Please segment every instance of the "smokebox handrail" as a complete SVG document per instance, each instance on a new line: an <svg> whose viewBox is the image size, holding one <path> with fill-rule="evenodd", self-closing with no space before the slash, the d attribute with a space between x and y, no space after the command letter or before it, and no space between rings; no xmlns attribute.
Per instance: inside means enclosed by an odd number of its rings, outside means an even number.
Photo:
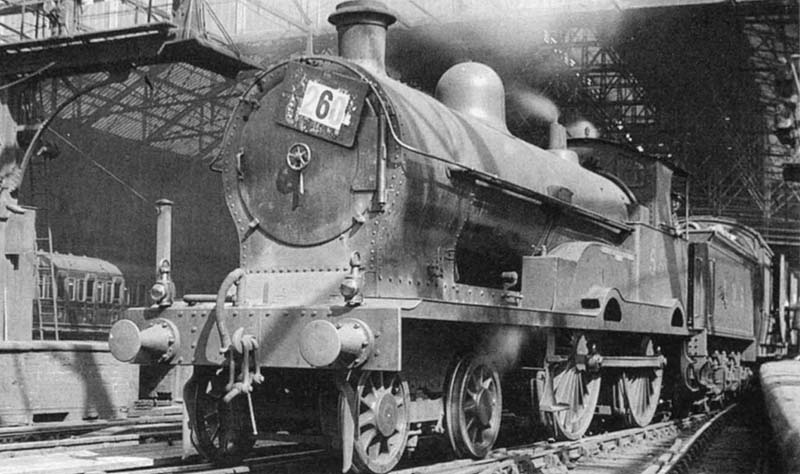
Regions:
<svg viewBox="0 0 800 474"><path fill-rule="evenodd" d="M515 184L498 176L436 155L413 146L403 141L397 133L387 103L386 103L378 85L359 67L340 60L336 58L320 56L306 56L297 59L301 61L308 61L319 60L331 62L345 68L358 75L360 79L367 83L377 100L386 123L394 141L403 148L413 153L459 168L462 172L488 184L510 191L515 194L539 200L563 209L569 208L578 214L589 218L616 232L631 232L630 226L613 221L587 209L574 205L569 206L561 201Z"/></svg>

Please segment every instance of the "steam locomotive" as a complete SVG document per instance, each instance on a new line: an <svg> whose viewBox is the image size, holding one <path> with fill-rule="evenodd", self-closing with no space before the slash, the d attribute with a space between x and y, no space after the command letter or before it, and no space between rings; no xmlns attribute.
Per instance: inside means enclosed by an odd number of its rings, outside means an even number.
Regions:
<svg viewBox="0 0 800 474"><path fill-rule="evenodd" d="M674 411L694 400L733 395L748 377L747 363L782 349L771 309L771 250L755 231L722 219L676 219L672 210L671 181L681 170L656 158L597 139L568 142L562 126L553 123L547 151L512 136L505 125L503 82L489 67L475 63L458 64L443 75L433 98L388 77L384 70L386 29L397 18L378 1L342 2L328 20L338 28L340 57L312 56L285 61L263 72L244 95L228 125L216 166L240 243L240 266L225 277L216 295L175 295L171 280L170 203L161 202L157 241L158 280L151 289L152 307L132 309L111 328L109 345L116 358L130 363L195 366L184 392L194 444L203 455L223 463L245 456L257 437L315 437L341 451L344 470L384 474L427 435L444 437L458 457L485 457L497 440L505 412L530 416L559 439L578 439L586 433L597 412L615 416L627 426L647 426L662 406Z"/></svg>

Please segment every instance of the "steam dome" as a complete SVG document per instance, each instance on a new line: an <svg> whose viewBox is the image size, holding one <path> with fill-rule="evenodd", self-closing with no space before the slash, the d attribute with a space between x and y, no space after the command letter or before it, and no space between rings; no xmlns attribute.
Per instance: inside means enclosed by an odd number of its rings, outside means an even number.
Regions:
<svg viewBox="0 0 800 474"><path fill-rule="evenodd" d="M475 62L468 62L455 65L444 73L437 84L434 96L445 105L452 109L480 120L496 129L509 133L505 122L505 90L501 79L497 73L487 65Z"/></svg>

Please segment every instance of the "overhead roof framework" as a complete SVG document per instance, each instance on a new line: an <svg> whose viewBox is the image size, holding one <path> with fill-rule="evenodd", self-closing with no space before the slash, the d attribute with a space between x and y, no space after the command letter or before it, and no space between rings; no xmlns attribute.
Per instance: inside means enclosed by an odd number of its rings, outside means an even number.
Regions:
<svg viewBox="0 0 800 474"><path fill-rule="evenodd" d="M792 0L403 0L391 2L401 18L392 35L402 38L469 25L496 25L510 20L535 22L543 32L528 50L528 58L506 54L509 67L503 78L533 86L557 100L564 116L588 118L605 136L672 159L692 172L693 204L697 211L740 218L762 231L773 244L800 245L800 193L796 185L780 180L783 163L798 161L794 147L781 142L774 134L776 117L785 105L785 98L776 95L775 83L791 56L798 53L797 4ZM659 88L666 88L668 79L649 80L630 49L635 48L604 28L597 18L630 12L648 14L673 7L689 7L690 11L704 6L733 14L749 47L747 58L738 65L744 74L740 86L754 89L758 104L742 103L742 114L757 115L758 121L745 120L713 101L697 103L698 116L719 116L712 130L702 130L702 121L679 115L678 110L658 99ZM187 157L202 158L214 153L233 102L240 92L238 84L210 71L184 63L140 67L124 80L92 92L66 109L62 118ZM188 1L174 14L172 1L155 0L149 5L138 0L84 1L80 10L69 0L61 0L69 7L67 36L88 35L110 30L168 21L253 62L267 64L296 53L332 51L332 28L326 20L340 0L192 0L193 22L187 22ZM62 41L41 0L0 0L0 41L9 45L32 40ZM19 104L23 122L33 127L76 90L105 76L82 74L48 79L23 92L32 102ZM466 57L481 59L481 34L459 46ZM530 130L531 117L511 108L511 129ZM396 71L411 83L431 80L406 69ZM553 66L549 79L532 78L543 62ZM709 134L714 134L717 151L702 147Z"/></svg>

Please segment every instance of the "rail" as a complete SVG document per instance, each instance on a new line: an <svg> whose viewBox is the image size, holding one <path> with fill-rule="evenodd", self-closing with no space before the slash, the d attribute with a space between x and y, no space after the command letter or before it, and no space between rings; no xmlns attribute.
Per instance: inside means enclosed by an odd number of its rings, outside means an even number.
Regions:
<svg viewBox="0 0 800 474"><path fill-rule="evenodd" d="M495 450L487 458L479 460L464 459L442 462L421 456L403 464L396 474L499 474L529 472L569 472L573 474L604 472L636 472L644 474L664 474L679 471L686 473L687 459L708 443L708 439L731 419L736 407L732 406L716 413L693 415L683 419L656 423L645 427L609 432L572 442L539 442ZM185 458L178 447L170 442L133 446L148 437L146 429L157 432L157 425L140 424L131 431L119 434L109 430L110 435L104 439L100 436L54 440L50 443L58 447L43 464L64 462L65 450L74 450L86 463L86 467L73 472L134 472L138 474L155 474L192 472L208 474L278 472L332 473L340 471L340 463L325 450L284 443L259 442L252 456L240 465L219 467L203 461L197 456ZM0 449L0 458L12 453L8 461L22 462L19 455ZM97 454L90 464L86 459L86 446L97 446L91 450ZM52 471L40 470L35 472L62 472L55 466ZM110 463L116 467L103 468L103 462ZM107 447L115 442L118 448ZM120 458L121 452L130 457Z"/></svg>

